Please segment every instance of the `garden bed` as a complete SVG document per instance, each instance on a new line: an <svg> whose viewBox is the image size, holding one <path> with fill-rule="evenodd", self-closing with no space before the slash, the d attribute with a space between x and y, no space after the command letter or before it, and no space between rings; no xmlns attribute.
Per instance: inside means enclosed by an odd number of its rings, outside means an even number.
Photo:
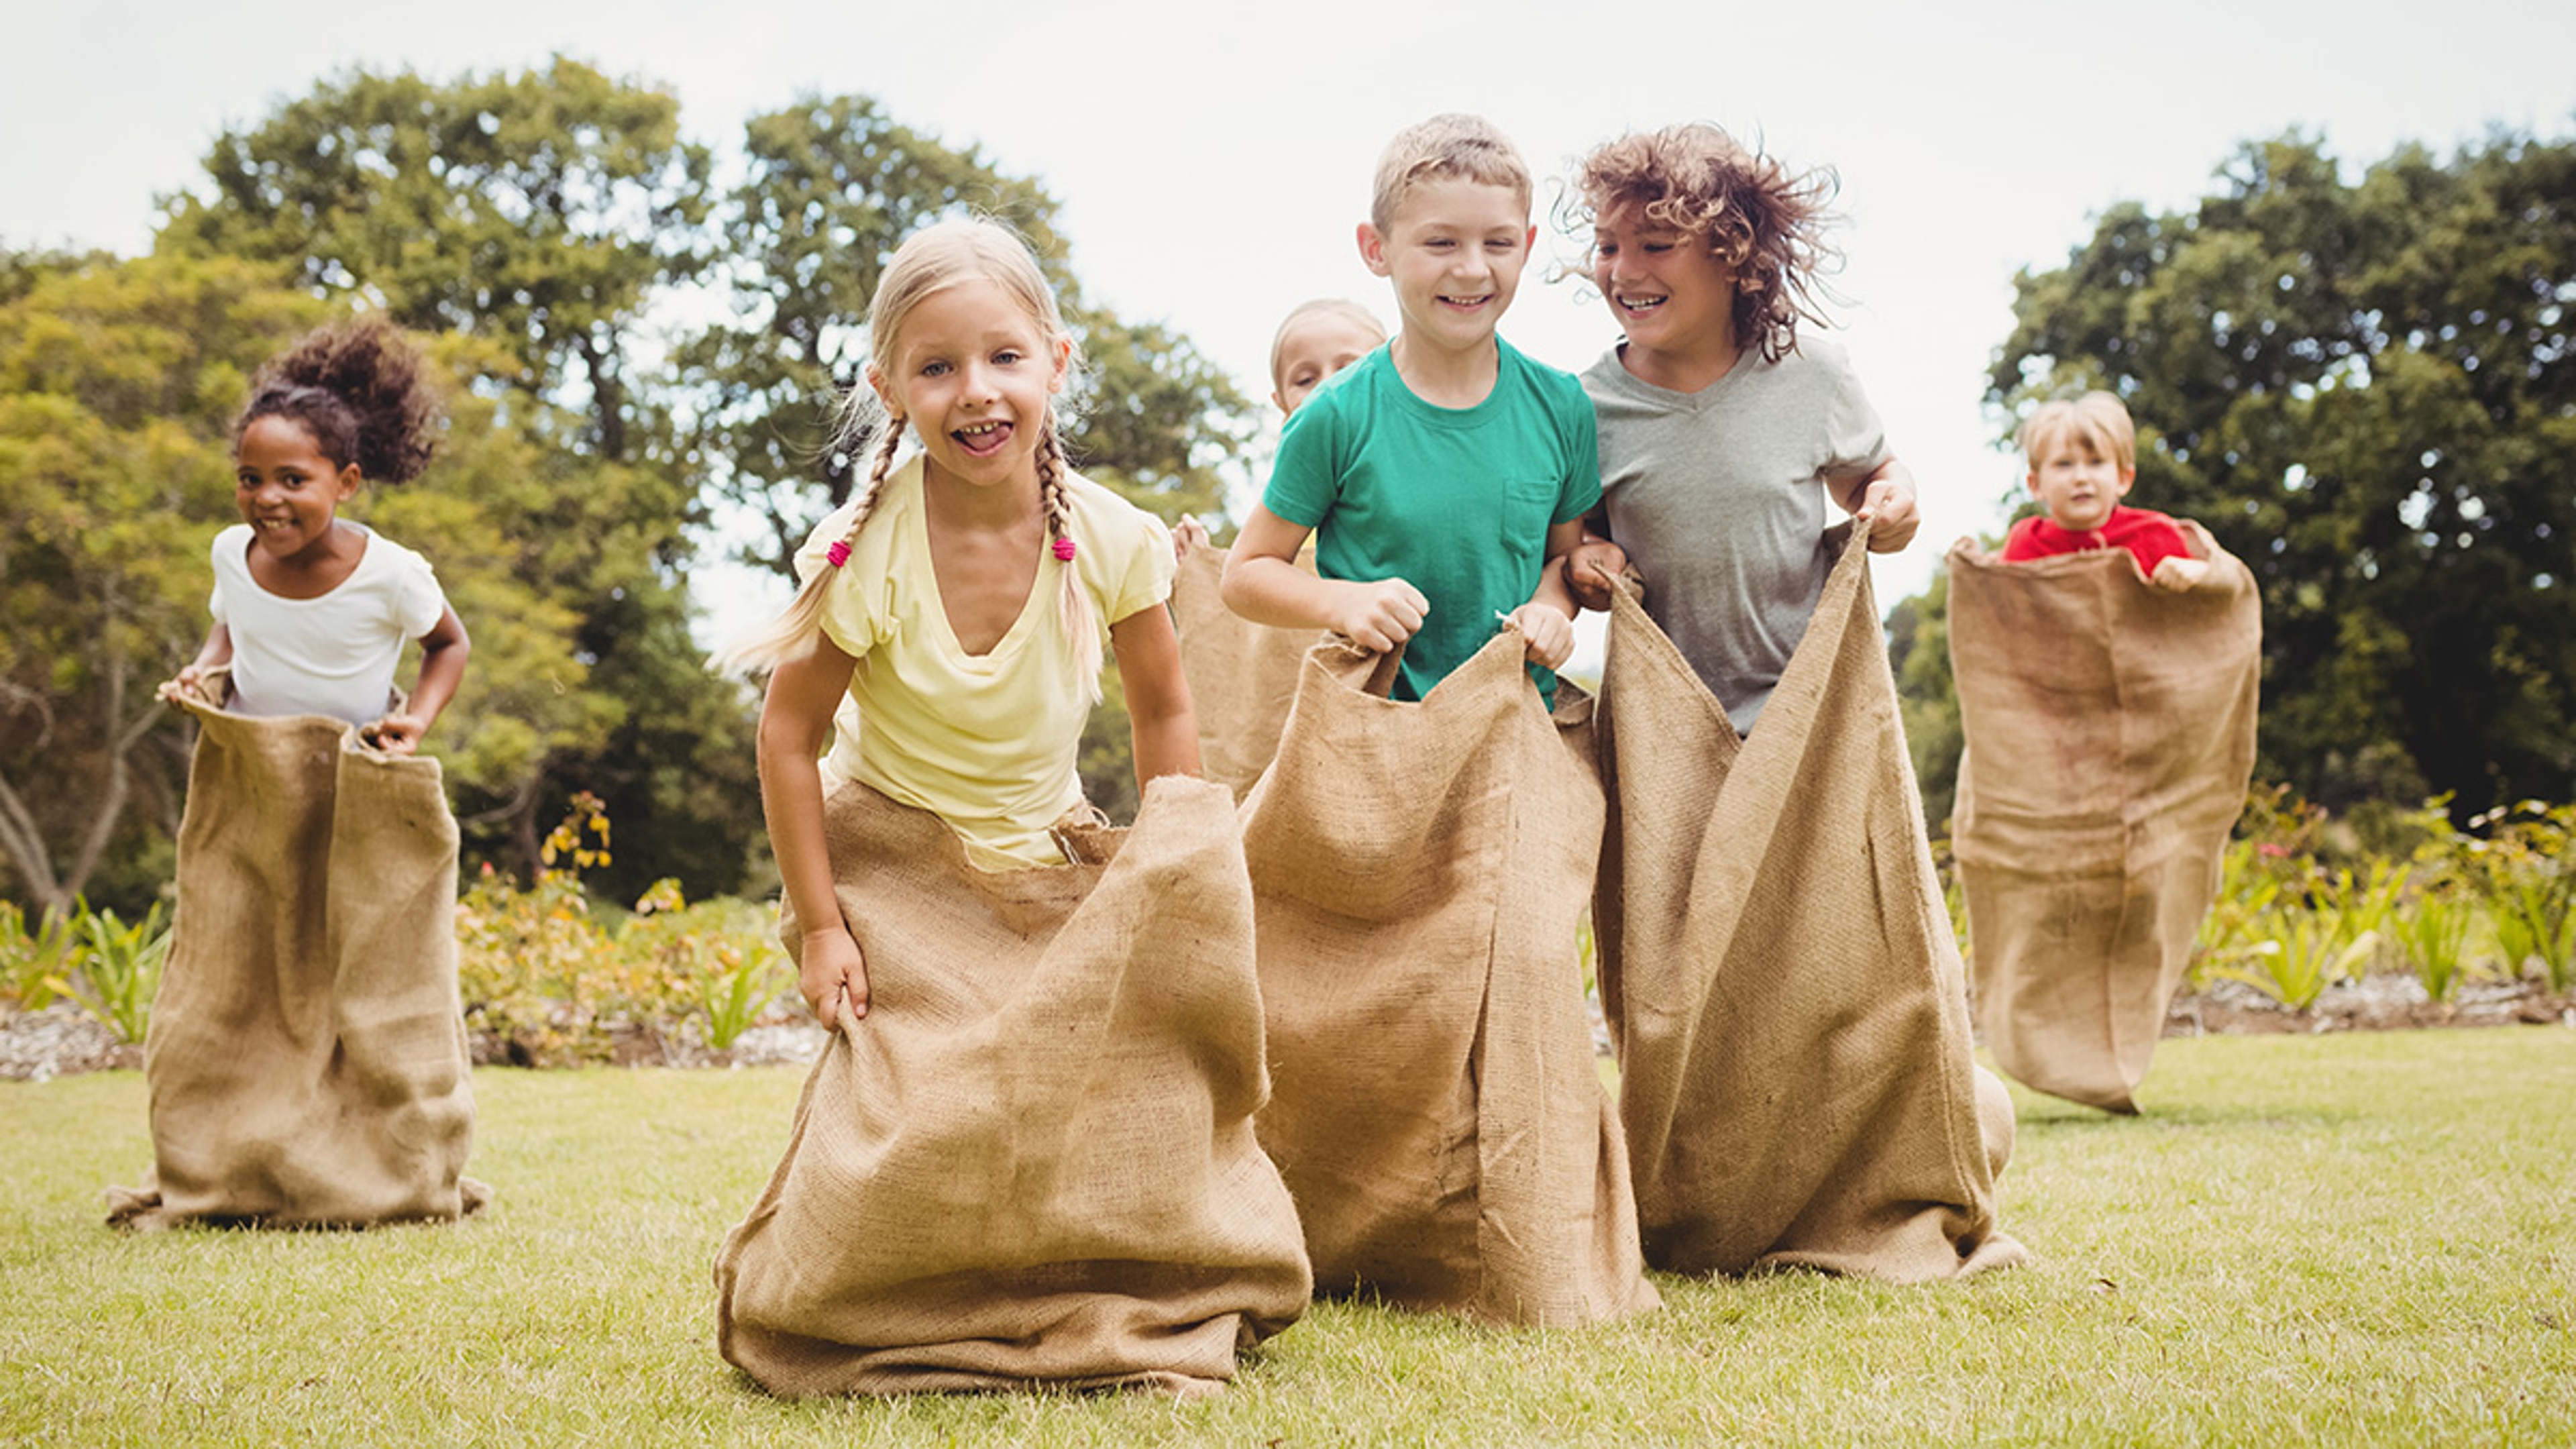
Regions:
<svg viewBox="0 0 2576 1449"><path fill-rule="evenodd" d="M2576 994L2554 993L2537 977L2513 981L2462 981L2450 1002L2430 1001L2417 975L2385 971L2330 987L2306 1010L2291 1009L2243 983L2223 980L2175 1000L2166 1018L2166 1037L2333 1032L2557 1023L2576 1030ZM697 1069L806 1064L820 1052L826 1034L811 1021L781 1015L746 1028L727 1049L711 1049L694 1019L669 1028L622 1024L606 1029L606 1050L576 1058L539 1050L486 1029L468 1032L472 1058L476 1066L605 1065ZM76 1003L57 1002L41 1011L14 1011L0 1017L0 1080L43 1080L90 1071L141 1068L142 1047L121 1042Z"/></svg>

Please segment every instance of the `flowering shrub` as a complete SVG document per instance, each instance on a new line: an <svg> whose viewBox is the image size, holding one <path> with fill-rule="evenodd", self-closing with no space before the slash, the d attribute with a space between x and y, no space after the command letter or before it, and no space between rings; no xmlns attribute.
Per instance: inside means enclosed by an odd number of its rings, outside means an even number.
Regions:
<svg viewBox="0 0 2576 1449"><path fill-rule="evenodd" d="M741 900L688 903L674 880L657 882L621 922L600 920L580 882L581 871L610 861L610 825L597 798L584 793L543 844L538 881L524 889L486 869L460 897L457 915L460 983L468 1025L498 1036L514 1061L541 1066L609 1060L618 1030L672 1031L692 1023L710 1047L724 1049L793 983L764 907Z"/></svg>

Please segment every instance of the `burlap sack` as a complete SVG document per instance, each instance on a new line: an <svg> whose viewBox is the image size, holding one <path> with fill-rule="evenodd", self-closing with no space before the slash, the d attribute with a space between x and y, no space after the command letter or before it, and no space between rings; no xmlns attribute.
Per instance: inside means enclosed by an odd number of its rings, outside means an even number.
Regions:
<svg viewBox="0 0 2576 1449"><path fill-rule="evenodd" d="M1244 848L1252 871L1274 1087L1260 1133L1296 1198L1323 1291L1369 1289L1403 1305L1462 1310L1503 1322L1569 1326L1650 1308L1660 1300L1643 1276L1622 1140L1597 1072L1577 953L1577 931L1597 861L1604 806L1588 760L1589 702L1564 685L1565 705L1551 721L1523 673L1521 638L1503 633L1416 704L1382 698L1392 670L1338 639L1318 645L1305 661L1297 704L1274 767L1245 804Z"/></svg>
<svg viewBox="0 0 2576 1449"><path fill-rule="evenodd" d="M174 934L147 1032L146 1069L156 1166L142 1188L109 1188L110 1221L138 1229L198 1220L289 1227L455 1218L483 1206L490 1190L463 1175L474 1119L458 990L454 915L458 838L434 758L387 756L361 743L356 727L317 716L257 718L225 712L201 697L180 701L200 722L179 843Z"/></svg>
<svg viewBox="0 0 2576 1449"><path fill-rule="evenodd" d="M1748 740L1739 741L1723 707L1623 583L1615 593L1598 734L1612 820L1595 912L1603 997L1621 1062L1621 1101L1646 1257L1655 1267L1692 1274L1800 1266L1904 1282L1952 1277L2027 1260L2027 1251L1997 1227L1993 1180L2009 1153L2014 1119L2008 1094L1973 1062L1963 970L1931 859L1870 583L1864 531L1852 530L1808 630Z"/></svg>
<svg viewBox="0 0 2576 1449"><path fill-rule="evenodd" d="M2004 1071L2035 1089L2115 1112L2130 1113L2202 919L2216 892L2225 844L2246 796L2254 756L2260 661L2260 606L2250 571L2194 524L2183 525L2195 553L2213 565L2207 582L2180 595L2150 586L2124 548L2005 565L1964 541L1949 554L1951 655L1968 750L1960 768L1953 842L1967 896L1979 1026Z"/></svg>
<svg viewBox="0 0 2576 1449"><path fill-rule="evenodd" d="M1202 544L1180 558L1171 600L1184 671L1196 710L1203 776L1228 785L1241 800L1272 760L1296 692L1303 656L1322 637L1314 631L1281 629L1253 623L1230 611L1218 594L1228 550ZM1311 549L1299 561L1312 571Z"/></svg>
<svg viewBox="0 0 2576 1449"><path fill-rule="evenodd" d="M1254 1141L1251 1119L1266 1090L1249 895L1229 793L1207 781L1155 780L1132 832L1092 826L1065 836L1076 864L991 873L967 865L957 835L935 817L846 782L829 794L825 821L843 909L868 964L871 1009L830 1042L807 1082L783 1161L715 1264L723 1356L780 1396L1137 1384L1189 1391L1229 1380L1239 1351L1294 1321L1311 1285L1290 1196ZM784 940L801 942L792 913L782 913Z"/></svg>

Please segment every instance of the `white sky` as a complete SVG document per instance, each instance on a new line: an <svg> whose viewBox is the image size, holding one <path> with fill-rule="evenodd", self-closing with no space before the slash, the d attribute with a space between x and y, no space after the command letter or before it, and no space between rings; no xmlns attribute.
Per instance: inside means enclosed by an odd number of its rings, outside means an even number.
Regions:
<svg viewBox="0 0 2576 1449"><path fill-rule="evenodd" d="M1513 134L1542 178L1542 206L1575 155L1624 129L1710 119L1798 164L1832 163L1842 176L1841 334L1924 491L1925 527L1911 551L1878 564L1882 604L1919 589L1951 537L1999 525L2020 475L1980 397L1991 352L2008 336L2014 271L2059 264L2111 203L2187 207L2238 142L2304 127L2355 168L2412 139L2445 152L2499 124L2563 137L2576 117L2576 6L2561 0L2463 0L2449 5L2177 0L2146 8L1987 0L1956 4L1344 3L1266 7L1172 0L946 5L448 0L425 6L22 0L0 24L0 242L146 248L162 195L190 186L219 127L251 123L343 68L415 69L432 78L540 65L555 51L674 91L692 137L727 150L745 118L810 92L872 94L899 120L1041 181L1061 200L1075 267L1095 301L1177 327L1259 399L1277 317L1311 295L1348 295L1392 319L1385 287L1361 268L1351 238L1379 147L1400 126L1442 109L1479 111ZM1569 370L1589 364L1615 331L1588 288L1530 279L1502 328L1524 351ZM1573 254L1543 218L1542 257Z"/></svg>

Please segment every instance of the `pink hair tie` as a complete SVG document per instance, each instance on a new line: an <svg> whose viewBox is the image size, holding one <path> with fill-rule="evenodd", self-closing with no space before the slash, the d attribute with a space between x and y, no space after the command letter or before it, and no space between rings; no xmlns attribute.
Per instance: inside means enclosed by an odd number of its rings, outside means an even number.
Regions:
<svg viewBox="0 0 2576 1449"><path fill-rule="evenodd" d="M1075 558L1077 551L1075 541L1068 537L1059 537L1053 541L1053 556L1060 561L1070 562Z"/></svg>
<svg viewBox="0 0 2576 1449"><path fill-rule="evenodd" d="M826 554L827 562L836 569L845 565L851 553L851 546L847 540L840 540L832 543L828 548Z"/></svg>

